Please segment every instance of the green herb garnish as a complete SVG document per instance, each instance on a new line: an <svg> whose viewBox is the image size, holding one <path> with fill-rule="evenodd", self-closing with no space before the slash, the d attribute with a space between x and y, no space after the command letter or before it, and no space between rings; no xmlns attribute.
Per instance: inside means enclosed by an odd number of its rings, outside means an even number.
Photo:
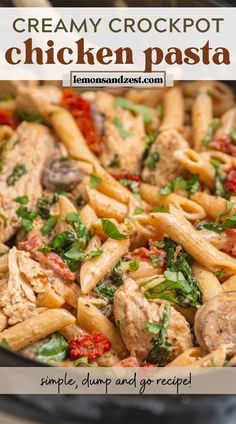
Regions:
<svg viewBox="0 0 236 424"><path fill-rule="evenodd" d="M132 135L134 134L132 130L125 130L125 129L123 125L122 120L117 116L113 118L113 123L115 126L119 134L123 139L127 138Z"/></svg>
<svg viewBox="0 0 236 424"><path fill-rule="evenodd" d="M1 213L0 214L0 219L3 223L4 228L8 227L7 226L8 219Z"/></svg>
<svg viewBox="0 0 236 424"><path fill-rule="evenodd" d="M10 175L7 179L7 185L9 186L13 186L17 180L18 181L23 175L25 175L27 172L26 168L24 164L17 164L14 168L11 174Z"/></svg>
<svg viewBox="0 0 236 424"><path fill-rule="evenodd" d="M214 131L219 128L221 124L221 120L217 119L216 118L208 127L205 136L203 140L203 144L206 146L208 146L210 143L211 142Z"/></svg>
<svg viewBox="0 0 236 424"><path fill-rule="evenodd" d="M20 120L30 122L38 123L42 123L44 120L43 116L37 113L33 114L29 114L23 111L19 111L17 114Z"/></svg>
<svg viewBox="0 0 236 424"><path fill-rule="evenodd" d="M104 233L108 236L107 237L117 240L121 240L127 238L127 235L119 232L119 231L115 224L113 224L110 220L102 218L102 224Z"/></svg>
<svg viewBox="0 0 236 424"><path fill-rule="evenodd" d="M162 317L159 323L155 323L147 322L146 325L146 329L155 336L151 340L153 347L149 352L146 358L147 362L154 363L158 364L158 366L165 366L169 360L171 343L168 339L167 332L169 323L170 315L170 305L165 303L164 307Z"/></svg>
<svg viewBox="0 0 236 424"><path fill-rule="evenodd" d="M140 264L138 260L135 260L129 263L129 269L132 271L136 271L140 268Z"/></svg>
<svg viewBox="0 0 236 424"><path fill-rule="evenodd" d="M56 226L59 220L59 215L53 215L55 216L50 216L45 223L41 229L41 234L44 236L48 235Z"/></svg>
<svg viewBox="0 0 236 424"><path fill-rule="evenodd" d="M15 198L14 201L22 205L23 205L27 204L29 200L27 196L22 196Z"/></svg>
<svg viewBox="0 0 236 424"><path fill-rule="evenodd" d="M148 168L150 171L154 171L156 168L156 166L160 159L160 155L159 152L156 151L149 154L147 158L145 159L144 163Z"/></svg>
<svg viewBox="0 0 236 424"><path fill-rule="evenodd" d="M181 176L177 177L172 181L164 187L159 190L159 194L163 195L167 195L171 193L177 189L185 190L186 191L190 194L192 194L196 193L199 187L199 179L198 175L195 174L190 180L187 180Z"/></svg>
<svg viewBox="0 0 236 424"><path fill-rule="evenodd" d="M32 230L33 226L33 222L36 217L37 217L38 213L35 211L30 211L27 207L23 206L20 206L16 211L17 216L21 218L22 218L21 223L25 231L28 232Z"/></svg>
<svg viewBox="0 0 236 424"><path fill-rule="evenodd" d="M150 112L149 108L143 105L136 104L126 99L121 97L117 97L115 100L115 106L125 110L128 110L135 114L141 114L143 117L145 124L148 125L152 124L153 120L153 117L151 113Z"/></svg>
<svg viewBox="0 0 236 424"><path fill-rule="evenodd" d="M97 185L101 184L102 183L102 179L98 176L94 174L91 174L90 176L90 180L89 185L90 189L95 189Z"/></svg>

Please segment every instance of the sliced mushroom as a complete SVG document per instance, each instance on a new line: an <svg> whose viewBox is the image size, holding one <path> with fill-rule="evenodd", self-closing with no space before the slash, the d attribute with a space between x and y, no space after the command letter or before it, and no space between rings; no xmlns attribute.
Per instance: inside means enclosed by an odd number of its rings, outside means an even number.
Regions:
<svg viewBox="0 0 236 424"><path fill-rule="evenodd" d="M52 162L45 167L43 173L42 178L42 182L45 187L51 190L59 189L67 191L73 190L76 186L76 185L80 183L84 175L83 171L79 168L77 163L75 160L71 159L57 158Z"/></svg>
<svg viewBox="0 0 236 424"><path fill-rule="evenodd" d="M97 128L100 135L101 136L103 135L104 131L104 117L98 110L95 104L96 103L92 103L92 116Z"/></svg>
<svg viewBox="0 0 236 424"><path fill-rule="evenodd" d="M236 354L236 291L231 292L224 293L216 296L204 304L198 311L195 317L195 323L194 327L195 335L202 349L206 351L212 352L220 346L226 344L227 352L230 356Z"/></svg>

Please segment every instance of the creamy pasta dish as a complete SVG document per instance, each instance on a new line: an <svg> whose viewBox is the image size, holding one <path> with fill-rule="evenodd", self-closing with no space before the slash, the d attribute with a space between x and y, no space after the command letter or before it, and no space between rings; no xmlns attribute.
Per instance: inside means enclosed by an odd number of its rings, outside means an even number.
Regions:
<svg viewBox="0 0 236 424"><path fill-rule="evenodd" d="M233 92L224 83L207 81L182 83L168 89L154 90L120 90L76 91L60 88L57 83L39 84L32 82L1 81L0 86L0 342L2 347L41 362L60 366L127 367L221 367L236 364L236 107Z"/></svg>

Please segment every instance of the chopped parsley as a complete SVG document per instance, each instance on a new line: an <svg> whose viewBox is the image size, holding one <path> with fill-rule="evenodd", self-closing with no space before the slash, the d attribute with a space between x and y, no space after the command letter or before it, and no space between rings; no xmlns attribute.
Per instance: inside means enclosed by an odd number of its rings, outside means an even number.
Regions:
<svg viewBox="0 0 236 424"><path fill-rule="evenodd" d="M169 212L169 207L164 205L159 205L154 208L152 210L153 213L158 212L162 212L164 213Z"/></svg>
<svg viewBox="0 0 236 424"><path fill-rule="evenodd" d="M155 152L150 153L145 160L144 164L147 166L150 171L154 171L156 168L156 166L160 159L160 155L159 152L155 151Z"/></svg>
<svg viewBox="0 0 236 424"><path fill-rule="evenodd" d="M211 163L215 170L215 183L216 187L215 194L220 197L222 197L228 199L229 196L224 187L225 176L221 173L221 169L220 168L221 164L222 163L217 160L213 160L215 159L211 160Z"/></svg>
<svg viewBox="0 0 236 424"><path fill-rule="evenodd" d="M160 265L160 261L157 255L156 254L152 254L150 258L152 263L154 267L159 267Z"/></svg>
<svg viewBox="0 0 236 424"><path fill-rule="evenodd" d="M92 250L88 253L87 253L86 257L90 259L93 259L102 255L103 251L103 250L98 248L93 250Z"/></svg>
<svg viewBox="0 0 236 424"><path fill-rule="evenodd" d="M134 215L138 215L143 213L144 211L144 209L140 207L136 208L134 211Z"/></svg>
<svg viewBox="0 0 236 424"><path fill-rule="evenodd" d="M220 279L226 275L227 275L226 271L222 270L218 270L215 272L215 276L219 279Z"/></svg>
<svg viewBox="0 0 236 424"><path fill-rule="evenodd" d="M233 204L231 201L227 201L226 204L226 206L223 212L220 214L219 215L216 220L216 223L219 223L220 220L222 220L220 219L224 217L232 210Z"/></svg>
<svg viewBox="0 0 236 424"><path fill-rule="evenodd" d="M113 123L115 126L119 134L123 139L127 138L132 135L134 134L132 130L125 130L125 129L123 125L122 120L117 116L113 118Z"/></svg>
<svg viewBox="0 0 236 424"><path fill-rule="evenodd" d="M232 131L229 133L229 135L233 141L234 142L236 142L236 130Z"/></svg>
<svg viewBox="0 0 236 424"><path fill-rule="evenodd" d="M114 267L111 272L109 276L109 278L115 286L119 286L123 284L124 280L124 275L123 271L121 267L121 261L118 261L118 262Z"/></svg>
<svg viewBox="0 0 236 424"><path fill-rule="evenodd" d="M206 146L208 146L210 143L211 142L214 131L219 128L221 124L221 120L219 119L215 119L208 127L204 138L203 140L203 144Z"/></svg>
<svg viewBox="0 0 236 424"><path fill-rule="evenodd" d="M23 111L19 111L17 114L20 120L30 122L38 123L42 123L44 120L43 116L37 113L33 114L29 114Z"/></svg>
<svg viewBox="0 0 236 424"><path fill-rule="evenodd" d="M199 179L198 175L195 174L190 180L187 180L181 176L177 177L172 181L164 187L159 190L159 194L163 195L167 195L171 193L177 189L181 189L186 191L190 194L192 194L196 193L199 187Z"/></svg>
<svg viewBox="0 0 236 424"><path fill-rule="evenodd" d="M27 204L29 200L27 196L22 196L15 198L14 201L22 205L23 205Z"/></svg>
<svg viewBox="0 0 236 424"><path fill-rule="evenodd" d="M91 174L90 176L90 180L89 185L90 189L95 189L97 185L101 184L102 183L102 179L98 176L94 174Z"/></svg>
<svg viewBox="0 0 236 424"><path fill-rule="evenodd" d="M149 352L146 358L147 362L154 363L158 364L158 366L165 366L168 362L170 355L170 350L171 344L168 339L167 332L169 323L170 315L170 305L166 303L164 306L162 317L159 323L155 323L147 322L146 325L146 329L154 336L151 340L153 347Z"/></svg>
<svg viewBox="0 0 236 424"><path fill-rule="evenodd" d="M1 213L0 214L0 219L3 223L4 228L8 227L7 226L7 223L8 221L6 217Z"/></svg>
<svg viewBox="0 0 236 424"><path fill-rule="evenodd" d="M129 263L129 269L132 271L136 271L140 268L140 264L138 260L135 260Z"/></svg>
<svg viewBox="0 0 236 424"><path fill-rule="evenodd" d="M56 226L59 220L59 215L53 215L55 216L50 216L45 223L41 229L41 234L44 236L48 235Z"/></svg>
<svg viewBox="0 0 236 424"><path fill-rule="evenodd" d="M115 168L119 168L120 166L120 156L116 153L113 158L108 165L109 166Z"/></svg>
<svg viewBox="0 0 236 424"><path fill-rule="evenodd" d="M145 105L136 104L122 97L117 97L115 100L115 106L125 110L128 110L136 115L137 114L141 114L143 117L145 124L148 125L152 124L153 120L153 117L148 107L144 106Z"/></svg>
<svg viewBox="0 0 236 424"><path fill-rule="evenodd" d="M159 118L163 118L165 113L165 110L163 105L159 104L156 108L157 112Z"/></svg>
<svg viewBox="0 0 236 424"><path fill-rule="evenodd" d="M51 206L58 202L59 197L57 193L55 193L49 197L39 199L37 203L37 207L39 216L43 219L48 219L50 216L50 210Z"/></svg>
<svg viewBox="0 0 236 424"><path fill-rule="evenodd" d="M7 179L7 185L9 186L13 186L21 177L27 173L27 172L26 168L24 164L17 164L14 168L11 174L10 175Z"/></svg>
<svg viewBox="0 0 236 424"><path fill-rule="evenodd" d="M107 237L117 240L121 240L127 238L127 235L120 232L116 226L113 222L107 219L102 218L102 224L104 233L108 236Z"/></svg>
<svg viewBox="0 0 236 424"><path fill-rule="evenodd" d="M0 345L7 349L12 350L12 348L7 338L3 338L0 343Z"/></svg>
<svg viewBox="0 0 236 424"><path fill-rule="evenodd" d="M121 178L120 180L119 178L119 183L126 187L130 189L137 201L139 202L141 201L140 190L140 185L139 181L137 181L127 178Z"/></svg>
<svg viewBox="0 0 236 424"><path fill-rule="evenodd" d="M27 207L23 206L20 206L16 211L17 216L21 218L21 223L25 231L28 232L32 230L33 226L33 222L36 217L37 217L38 213L35 211L30 211Z"/></svg>

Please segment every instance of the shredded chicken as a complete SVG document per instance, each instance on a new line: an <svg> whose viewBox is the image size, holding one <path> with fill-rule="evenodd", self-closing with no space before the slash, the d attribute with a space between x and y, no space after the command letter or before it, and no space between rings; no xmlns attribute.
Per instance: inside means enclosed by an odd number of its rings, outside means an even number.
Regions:
<svg viewBox="0 0 236 424"><path fill-rule="evenodd" d="M14 247L9 251L8 257L9 277L7 287L0 295L0 306L2 307L4 314L8 317L8 321L9 325L13 325L17 323L25 320L31 316L36 307L36 298L33 290L29 283L24 279L20 271L18 261L18 250Z"/></svg>
<svg viewBox="0 0 236 424"><path fill-rule="evenodd" d="M145 360L152 347L151 339L154 337L146 328L147 322L155 323L159 323L163 314L164 303L158 302L151 302L147 300L139 289L135 281L130 278L115 292L114 309L115 319L120 328L123 340L127 348L130 352L131 356L136 356L141 363ZM192 346L191 332L188 324L184 317L170 305L170 316L167 331L167 337L171 344L170 349L170 359L173 359Z"/></svg>
<svg viewBox="0 0 236 424"><path fill-rule="evenodd" d="M154 170L150 170L148 166L146 165L143 170L142 176L144 181L154 184L159 188L163 187L174 179L174 178L183 173L184 169L177 161L174 156L175 150L184 149L188 148L188 143L177 131L173 130L169 130L161 133L153 144L150 150L150 155L157 152L159 155L159 160L156 164Z"/></svg>
<svg viewBox="0 0 236 424"><path fill-rule="evenodd" d="M42 188L40 179L44 163L46 159L50 154L53 143L53 139L47 128L39 124L34 124L23 122L17 129L12 137L7 144L7 146L2 156L3 162L3 169L0 175L0 212L2 219L0 219L0 242L4 242L14 235L16 231L20 228L20 220L16 214L16 211L19 205L14 199L21 196L27 196L29 200L27 207L31 210L35 208L37 201L42 195ZM19 167L24 168L24 172L12 182L9 179Z"/></svg>
<svg viewBox="0 0 236 424"><path fill-rule="evenodd" d="M117 110L113 112L113 116L105 120L104 128L103 147L103 152L100 158L102 163L106 167L112 166L112 162L116 157L119 162L119 171L124 170L132 174L137 174L140 172L141 162L146 145L145 143L146 137L143 119L141 115L134 116L128 111ZM115 122L121 123L124 133L128 136L123 136Z"/></svg>

